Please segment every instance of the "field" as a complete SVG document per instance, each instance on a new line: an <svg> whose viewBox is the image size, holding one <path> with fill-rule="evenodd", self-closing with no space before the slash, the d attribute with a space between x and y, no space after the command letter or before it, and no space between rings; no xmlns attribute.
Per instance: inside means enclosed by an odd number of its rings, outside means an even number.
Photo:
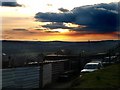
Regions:
<svg viewBox="0 0 120 90"><path fill-rule="evenodd" d="M119 43L120 43L120 40L110 40L106 41L99 41L83 42L70 42L54 41L45 42L35 41L2 41L2 52L7 54L10 55L19 55L17 56L24 55L32 55L36 54L41 53L47 54L55 52L58 50L67 49L67 50L71 50L72 54L78 54L83 51L86 53L100 53L105 52L105 51L114 47Z"/></svg>
<svg viewBox="0 0 120 90"><path fill-rule="evenodd" d="M120 64L116 64L109 66L101 70L99 70L95 72L91 73L87 73L82 76L81 78L77 78L77 79L73 81L71 87L76 88L120 88L120 84L119 86L120 82L120 71L118 70L120 70L119 66L120 68Z"/></svg>

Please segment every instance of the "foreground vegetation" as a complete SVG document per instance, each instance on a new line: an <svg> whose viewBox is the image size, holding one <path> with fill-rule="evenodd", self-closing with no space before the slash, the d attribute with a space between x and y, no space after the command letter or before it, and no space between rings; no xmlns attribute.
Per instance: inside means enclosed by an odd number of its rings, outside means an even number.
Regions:
<svg viewBox="0 0 120 90"><path fill-rule="evenodd" d="M119 86L120 82L120 64L116 64L108 66L107 67L101 70L96 71L91 73L88 73L84 74L80 79L80 77L73 81L71 85L72 88L120 88L120 84Z"/></svg>

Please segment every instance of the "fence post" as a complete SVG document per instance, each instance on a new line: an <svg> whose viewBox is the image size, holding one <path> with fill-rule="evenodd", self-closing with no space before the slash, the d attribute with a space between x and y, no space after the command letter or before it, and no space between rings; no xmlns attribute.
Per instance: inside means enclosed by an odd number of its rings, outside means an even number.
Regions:
<svg viewBox="0 0 120 90"><path fill-rule="evenodd" d="M40 84L40 88L43 88L43 62L42 60L40 67L40 73L39 71L40 75L40 82L39 80Z"/></svg>
<svg viewBox="0 0 120 90"><path fill-rule="evenodd" d="M43 88L43 68L44 60L44 56L45 55L42 54L38 55L38 60L39 72L39 88ZM40 60L42 60L41 63L40 65Z"/></svg>

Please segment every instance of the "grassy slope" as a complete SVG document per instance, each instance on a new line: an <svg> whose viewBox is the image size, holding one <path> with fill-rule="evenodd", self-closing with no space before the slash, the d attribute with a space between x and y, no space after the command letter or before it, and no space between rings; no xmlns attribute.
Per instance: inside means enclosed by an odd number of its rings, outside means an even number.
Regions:
<svg viewBox="0 0 120 90"><path fill-rule="evenodd" d="M88 73L84 75L80 78L78 78L72 83L71 87L80 88L116 88L120 87L119 83L120 85L120 71L119 73L120 69L120 64L115 64L117 65L112 65L105 68L106 69L99 70L95 72L91 73Z"/></svg>

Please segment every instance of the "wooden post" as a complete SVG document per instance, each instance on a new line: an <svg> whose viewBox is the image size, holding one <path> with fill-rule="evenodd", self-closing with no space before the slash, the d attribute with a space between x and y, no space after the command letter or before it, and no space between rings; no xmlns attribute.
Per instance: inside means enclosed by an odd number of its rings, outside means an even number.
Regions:
<svg viewBox="0 0 120 90"><path fill-rule="evenodd" d="M44 58L41 63L40 70L40 88L43 88L43 66L44 62L43 64L44 60Z"/></svg>
<svg viewBox="0 0 120 90"><path fill-rule="evenodd" d="M43 64L44 60L44 56L45 55L42 54L38 55L38 60L39 72L39 88L43 88L43 66L44 62ZM40 60L42 60L41 63L40 65Z"/></svg>

